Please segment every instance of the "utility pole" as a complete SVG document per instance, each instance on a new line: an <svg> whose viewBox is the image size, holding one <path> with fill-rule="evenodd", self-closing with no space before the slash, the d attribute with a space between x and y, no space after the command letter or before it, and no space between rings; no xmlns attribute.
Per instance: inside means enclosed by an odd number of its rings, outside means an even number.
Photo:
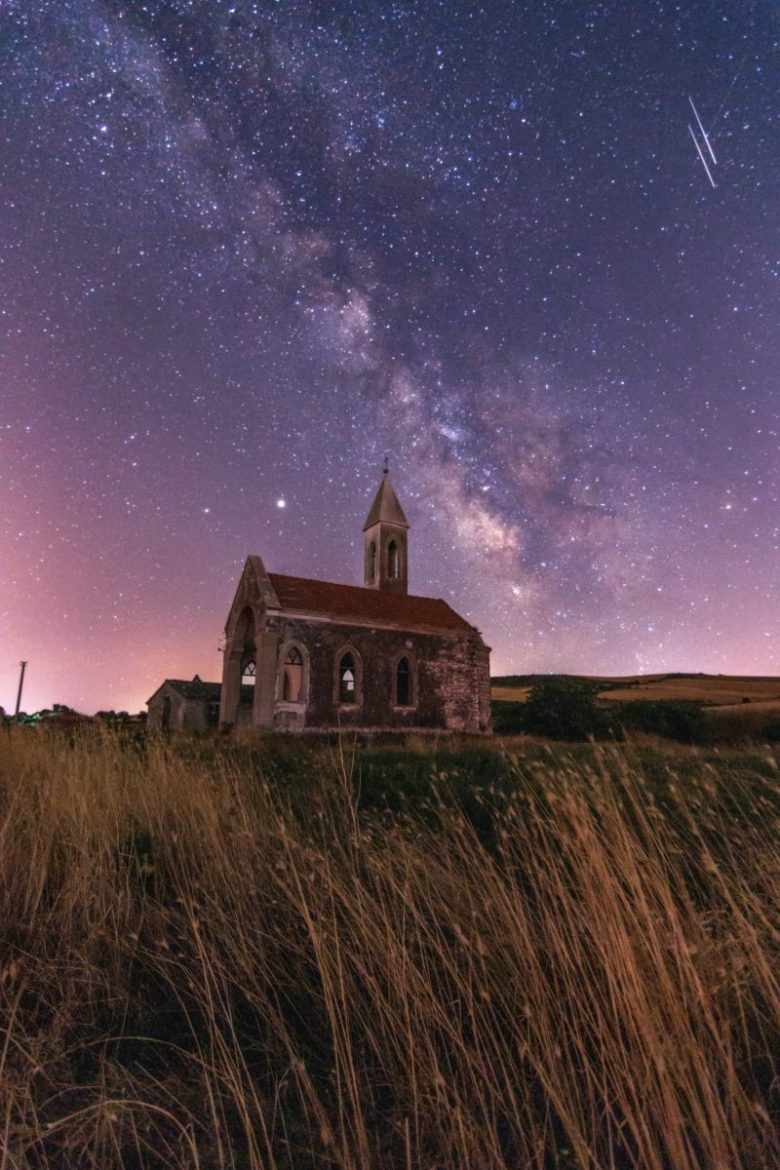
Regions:
<svg viewBox="0 0 780 1170"><path fill-rule="evenodd" d="M27 665L27 661L21 661L20 664L21 670L15 710L15 715L18 716L20 710L25 671Z"/></svg>

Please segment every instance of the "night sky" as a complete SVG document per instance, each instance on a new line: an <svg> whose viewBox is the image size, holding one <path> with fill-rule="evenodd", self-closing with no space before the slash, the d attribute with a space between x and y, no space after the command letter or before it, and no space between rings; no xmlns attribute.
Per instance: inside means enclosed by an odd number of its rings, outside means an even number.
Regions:
<svg viewBox="0 0 780 1170"><path fill-rule="evenodd" d="M270 571L362 583L362 527L388 454L393 482L410 521L410 592L443 597L479 628L492 648L492 672L624 673L672 670L780 674L779 470L780 394L779 8L775 0L500 3L258 0L1 0L0 22L0 703L13 710L20 658L29 659L24 707L139 708L165 677L221 677L220 636L245 555L258 552Z"/></svg>

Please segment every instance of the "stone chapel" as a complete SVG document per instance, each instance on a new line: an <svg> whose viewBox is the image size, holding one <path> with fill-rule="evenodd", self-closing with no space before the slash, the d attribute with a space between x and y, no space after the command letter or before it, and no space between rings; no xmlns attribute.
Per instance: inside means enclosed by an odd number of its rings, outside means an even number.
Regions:
<svg viewBox="0 0 780 1170"><path fill-rule="evenodd" d="M491 730L489 652L478 630L459 615L443 600L408 594L408 523L386 469L364 526L364 582L362 587L269 573L258 555L248 555L227 620L219 717L221 727L246 725L283 731L321 730L343 728L359 730L445 729L484 734Z"/></svg>

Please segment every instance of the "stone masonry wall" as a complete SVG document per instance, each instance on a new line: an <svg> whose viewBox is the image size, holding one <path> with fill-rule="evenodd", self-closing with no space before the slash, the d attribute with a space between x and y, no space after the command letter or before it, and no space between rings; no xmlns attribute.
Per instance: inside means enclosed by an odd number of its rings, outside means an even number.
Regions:
<svg viewBox="0 0 780 1170"><path fill-rule="evenodd" d="M306 647L309 657L309 685L306 705L296 709L275 699L274 725L280 729L327 728L335 726L361 728L443 728L472 732L490 731L489 680L489 654L478 635L469 632L433 634L366 628L278 616L268 617L267 631L277 635L280 656L291 641ZM358 701L354 706L337 703L337 663L347 650L352 650L358 669ZM399 658L407 656L413 671L413 705L408 707L393 706L394 676Z"/></svg>
<svg viewBox="0 0 780 1170"><path fill-rule="evenodd" d="M175 688L165 686L155 695L149 703L147 721L147 728L159 730L162 728L165 697L171 700L169 730L181 730L204 731L209 726L208 717L208 704L203 699L189 699L181 695Z"/></svg>

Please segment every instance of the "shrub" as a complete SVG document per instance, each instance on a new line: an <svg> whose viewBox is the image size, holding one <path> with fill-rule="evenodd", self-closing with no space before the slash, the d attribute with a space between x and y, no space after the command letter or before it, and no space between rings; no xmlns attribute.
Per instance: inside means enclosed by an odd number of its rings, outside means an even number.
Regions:
<svg viewBox="0 0 780 1170"><path fill-rule="evenodd" d="M510 735L523 733L526 729L526 704L520 702L496 700L491 704L493 729L496 734Z"/></svg>
<svg viewBox="0 0 780 1170"><path fill-rule="evenodd" d="M623 727L660 735L684 743L702 743L707 737L706 718L700 706L695 703L671 700L643 700L639 699L622 704L619 715Z"/></svg>
<svg viewBox="0 0 780 1170"><path fill-rule="evenodd" d="M586 680L563 676L552 676L533 685L525 706L525 723L527 731L561 740L583 740L589 737L602 738L610 732L604 712L595 704L600 684Z"/></svg>
<svg viewBox="0 0 780 1170"><path fill-rule="evenodd" d="M772 722L766 727L763 734L766 740L771 743L775 743L780 742L780 719Z"/></svg>

